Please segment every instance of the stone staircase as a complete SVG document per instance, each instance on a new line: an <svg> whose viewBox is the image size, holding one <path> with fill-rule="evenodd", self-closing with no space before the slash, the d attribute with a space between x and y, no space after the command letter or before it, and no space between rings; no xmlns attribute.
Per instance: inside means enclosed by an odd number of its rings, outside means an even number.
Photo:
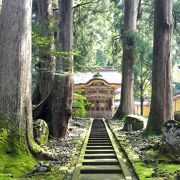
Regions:
<svg viewBox="0 0 180 180"><path fill-rule="evenodd" d="M129 175L127 179L127 176L124 176L124 172L123 172L121 164L116 152L113 146L112 141L109 136L107 129L103 120L101 119L94 119L92 125L91 129L87 137L86 138L79 160L79 162L74 173L73 180L118 180L131 179Z"/></svg>

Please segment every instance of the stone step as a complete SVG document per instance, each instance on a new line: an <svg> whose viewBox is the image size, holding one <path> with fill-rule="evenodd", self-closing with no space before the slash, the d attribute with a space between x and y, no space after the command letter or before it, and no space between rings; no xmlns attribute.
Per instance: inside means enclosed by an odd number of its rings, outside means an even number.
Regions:
<svg viewBox="0 0 180 180"><path fill-rule="evenodd" d="M101 139L97 140L92 140L90 138L88 142L112 142L108 139L103 139L99 140Z"/></svg>
<svg viewBox="0 0 180 180"><path fill-rule="evenodd" d="M96 132L92 132L91 130L90 134L107 134L107 132L105 131L99 131L97 130ZM98 131L98 132L97 133L97 131Z"/></svg>
<svg viewBox="0 0 180 180"><path fill-rule="evenodd" d="M107 134L107 132L104 128L104 130L99 130L97 129L94 131L89 132L92 134L95 133L93 134L98 134L102 133Z"/></svg>
<svg viewBox="0 0 180 180"><path fill-rule="evenodd" d="M95 133L91 133L90 136L108 136L108 134L104 133L97 133L99 134Z"/></svg>
<svg viewBox="0 0 180 180"><path fill-rule="evenodd" d="M108 138L89 138L89 140L111 140Z"/></svg>
<svg viewBox="0 0 180 180"><path fill-rule="evenodd" d="M123 174L80 174L79 180L125 180Z"/></svg>
<svg viewBox="0 0 180 180"><path fill-rule="evenodd" d="M106 133L92 133L89 135L103 135L104 136L109 134Z"/></svg>
<svg viewBox="0 0 180 180"><path fill-rule="evenodd" d="M119 163L117 159L87 159L85 160L84 160L82 164L85 165L119 165Z"/></svg>
<svg viewBox="0 0 180 180"><path fill-rule="evenodd" d="M114 152L113 148L112 150L104 150L100 149L102 150L87 150L86 149L85 154L103 154L101 153L105 154L109 154L114 153Z"/></svg>
<svg viewBox="0 0 180 180"><path fill-rule="evenodd" d="M90 136L108 136L108 134L104 134L100 133L101 134L90 134Z"/></svg>
<svg viewBox="0 0 180 180"><path fill-rule="evenodd" d="M122 170L119 165L109 165L111 166L103 165L94 166L92 165L93 166L89 165L84 165L81 169L81 174L82 174L86 173L84 174L99 173L107 174L111 173L116 174L121 174L122 172Z"/></svg>
<svg viewBox="0 0 180 180"><path fill-rule="evenodd" d="M74 173L73 180L125 180L118 158L116 154L110 138L103 120L98 119L98 120L94 119L92 123L90 135L89 133L87 137L85 145L83 148L83 154L81 154L81 155L80 161L77 166L77 171Z"/></svg>
<svg viewBox="0 0 180 180"><path fill-rule="evenodd" d="M117 156L113 153L109 154L85 154L84 159L117 159Z"/></svg>
<svg viewBox="0 0 180 180"><path fill-rule="evenodd" d="M86 145L91 146L110 146L111 145L111 141L110 143L89 143Z"/></svg>
<svg viewBox="0 0 180 180"><path fill-rule="evenodd" d="M89 140L88 143L96 143L94 144L101 143L111 143L111 141L109 140Z"/></svg>
<svg viewBox="0 0 180 180"><path fill-rule="evenodd" d="M87 146L86 149L113 149L113 146L112 145L108 146L110 145L106 146Z"/></svg>
<svg viewBox="0 0 180 180"><path fill-rule="evenodd" d="M89 136L89 138L110 138L107 136L102 136L98 135L100 136Z"/></svg>
<svg viewBox="0 0 180 180"><path fill-rule="evenodd" d="M107 133L106 129L100 130L101 129L97 129L94 131L89 132L91 133L98 134L103 133Z"/></svg>

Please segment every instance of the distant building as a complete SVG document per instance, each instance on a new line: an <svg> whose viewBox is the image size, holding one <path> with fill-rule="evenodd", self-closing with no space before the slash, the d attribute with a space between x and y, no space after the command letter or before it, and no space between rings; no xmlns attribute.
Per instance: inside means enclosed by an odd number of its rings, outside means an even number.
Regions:
<svg viewBox="0 0 180 180"><path fill-rule="evenodd" d="M174 112L180 112L180 93L176 95L173 97L173 108Z"/></svg>
<svg viewBox="0 0 180 180"><path fill-rule="evenodd" d="M83 89L83 95L87 97L87 98L90 103L87 107L87 112L89 117L94 117L94 118L98 117L111 118L114 114L116 110L119 105L121 89L121 74L112 68L104 68L95 72L91 72L77 73L74 76L74 84L75 84L74 88L77 89Z"/></svg>
<svg viewBox="0 0 180 180"><path fill-rule="evenodd" d="M173 79L173 94L179 94L180 92L180 64L175 64L173 67L173 71L172 75Z"/></svg>
<svg viewBox="0 0 180 180"><path fill-rule="evenodd" d="M173 97L173 112L176 113L178 112L179 114L180 110L180 93L174 96ZM144 109L143 113L145 117L148 117L150 112L150 108L151 102L149 101L144 101ZM136 101L134 102L135 106L135 114L140 114L140 107L141 109L140 105L140 102L136 102Z"/></svg>
<svg viewBox="0 0 180 180"><path fill-rule="evenodd" d="M122 78L121 73L120 73L112 68L108 67L110 68L103 68L99 70L90 72L79 72L74 75L74 88L77 89L81 89L83 90L83 94L87 99L90 103L86 108L88 117L100 117L109 118L113 117L114 114L119 106L120 102L121 86L121 82ZM145 117L149 116L150 106L150 101L144 100L143 114ZM141 115L140 114L140 104L139 100L134 102L135 114Z"/></svg>
<svg viewBox="0 0 180 180"><path fill-rule="evenodd" d="M144 117L148 117L149 116L150 108L150 101L146 100L143 102L143 115ZM141 105L140 101L134 101L135 114L140 115L141 115Z"/></svg>

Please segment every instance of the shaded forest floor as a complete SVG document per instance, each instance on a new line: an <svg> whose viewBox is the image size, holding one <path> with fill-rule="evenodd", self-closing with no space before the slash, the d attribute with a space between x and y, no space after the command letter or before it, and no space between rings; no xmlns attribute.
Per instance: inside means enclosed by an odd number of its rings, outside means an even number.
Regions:
<svg viewBox="0 0 180 180"><path fill-rule="evenodd" d="M109 120L108 123L115 134L115 135L117 139L121 144L133 165L135 170L138 175L140 180L155 180L153 179L162 180L180 180L180 164L177 163L174 159L174 158L178 158L179 159L180 157L165 156L161 154L158 150L159 146L161 142L161 136L151 136L147 137L143 136L143 131L136 131L126 132L121 130L123 126L123 122L122 121L114 120Z"/></svg>
<svg viewBox="0 0 180 180"><path fill-rule="evenodd" d="M61 139L50 138L48 144L40 147L54 160L42 160L36 159L31 156L24 155L14 156L10 154L1 153L0 156L1 161L0 164L0 180L17 179L29 179L40 180L46 179L46 180L50 179L67 180L71 179L75 166L76 165L81 148L83 142L86 134L86 131L89 127L90 123L90 119L83 119L80 118L76 119L71 119L68 128L68 132L65 139L59 140Z"/></svg>
<svg viewBox="0 0 180 180"><path fill-rule="evenodd" d="M69 180L72 178L73 172L79 156L80 152L86 133L86 131L89 127L90 123L90 119L84 119L78 118L76 119L71 119L69 124L68 131L66 138L61 140L60 139L50 138L47 146L43 145L42 147L44 150L53 160L42 160L36 159L31 156L23 155L23 154L16 156L12 154L5 153L1 147L3 147L3 143L5 143L3 139L6 135L4 131L0 131L0 180L19 179L27 179L40 180L46 179ZM135 170L138 175L140 180L155 180L153 179L162 180L180 180L180 164L174 161L173 157L161 155L158 149L161 142L161 136L156 136L144 137L142 131L138 131L126 132L121 130L123 125L122 121L113 120L109 120L108 123L115 134L118 140L127 154L134 167Z"/></svg>

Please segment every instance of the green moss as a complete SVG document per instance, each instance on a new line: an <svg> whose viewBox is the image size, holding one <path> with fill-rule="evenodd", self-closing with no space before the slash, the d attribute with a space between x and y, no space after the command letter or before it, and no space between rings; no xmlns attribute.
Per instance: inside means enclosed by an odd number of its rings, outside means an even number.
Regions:
<svg viewBox="0 0 180 180"><path fill-rule="evenodd" d="M160 180L164 180L164 176L167 179L175 179L175 178L179 172L178 170L180 169L180 164L171 164L167 162L171 161L173 162L171 158L163 155L157 150L152 149L146 150L143 152L146 154L145 158L144 160L139 157L139 155L134 151L132 146L129 144L128 139L126 134L120 131L115 131L116 136L118 137L118 141L119 141L126 152L129 158L132 163L135 170L138 175L140 180L152 180L156 179ZM109 121L110 126L113 128L113 127L113 122ZM157 160L158 163L151 162L152 159ZM147 134L150 136L154 136L154 134L152 132L151 134ZM149 139L154 139L154 137L149 137ZM147 164L146 162L148 161L143 161L145 160L150 160ZM117 128L115 127L114 127L115 130ZM156 144L155 141L154 144Z"/></svg>
<svg viewBox="0 0 180 180"><path fill-rule="evenodd" d="M154 171L153 172L153 168L145 166L142 162L135 162L134 165L135 170L138 175L139 175L139 179L143 180L146 179L150 180L151 179L155 179L153 178L147 178L152 176L151 175Z"/></svg>
<svg viewBox="0 0 180 180"><path fill-rule="evenodd" d="M38 120L34 121L33 126L33 132L35 141L40 145L47 144L48 141L49 131L47 123L42 119L36 119Z"/></svg>
<svg viewBox="0 0 180 180"><path fill-rule="evenodd" d="M2 151L6 151L6 150L8 147L7 141L8 139L8 131L6 129L2 128L0 130L0 150Z"/></svg>
<svg viewBox="0 0 180 180"><path fill-rule="evenodd" d="M1 138L0 143L0 157L1 161L0 166L0 179L9 179L8 174L12 175L14 177L21 177L26 173L29 171L31 171L35 164L36 164L36 160L28 153L24 151L24 154L23 152L19 153L19 152L17 153L9 151L10 145L7 139L9 137L7 131L3 130L1 134L0 135Z"/></svg>
<svg viewBox="0 0 180 180"><path fill-rule="evenodd" d="M18 131L13 130L8 132L9 136L8 134L7 144L8 144L7 148L7 152L11 154L17 154L19 155L23 153L29 153L26 142L26 138L24 134L21 130L16 130Z"/></svg>
<svg viewBox="0 0 180 180"><path fill-rule="evenodd" d="M25 136L18 128L9 126L10 125L3 126L3 121L4 120L0 119L0 161L1 159L0 166L0 179L1 179L5 180L10 178L10 176L17 178L17 177L21 177L29 171L31 171L36 163L36 161L29 152L27 146Z"/></svg>
<svg viewBox="0 0 180 180"><path fill-rule="evenodd" d="M148 131L145 129L142 134L142 136L147 137L152 137L162 134L160 133L156 134L156 132L152 131Z"/></svg>
<svg viewBox="0 0 180 180"><path fill-rule="evenodd" d="M30 155L26 154L16 155L4 154L1 153L0 156L1 161L0 166L0 173L5 175L3 176L6 177L7 177L8 174L12 174L12 176L18 178L16 177L21 177L27 173L27 172L31 171L36 163L36 160Z"/></svg>
<svg viewBox="0 0 180 180"><path fill-rule="evenodd" d="M153 172L153 168L145 165L139 158L139 156L135 153L134 152L132 148L130 147L132 146L126 147L128 146L124 146L122 147L126 150L126 154L127 153L129 158L132 162L135 170L141 180L147 179L151 179L153 178L148 178L146 177L150 177Z"/></svg>
<svg viewBox="0 0 180 180"><path fill-rule="evenodd" d="M24 178L24 180L29 180L27 179L32 180L63 180L65 176L64 173L60 172L61 173L57 173L56 171L52 172L48 172L44 173L45 172L39 173L37 173L33 175L33 176L28 178ZM23 180L23 178L21 179Z"/></svg>
<svg viewBox="0 0 180 180"><path fill-rule="evenodd" d="M28 150L26 141L26 137L24 133L18 125L19 124L11 123L13 124L9 123L11 121L4 120L4 119L0 117L0 151L2 151L6 153L13 154L29 153Z"/></svg>
<svg viewBox="0 0 180 180"><path fill-rule="evenodd" d="M157 155L157 151L155 151L151 149L152 150L147 150L146 153L147 154L150 156L152 156Z"/></svg>
<svg viewBox="0 0 180 180"><path fill-rule="evenodd" d="M161 163L163 164L159 164L156 166L164 171L170 172L174 172L180 169L180 164L173 164Z"/></svg>
<svg viewBox="0 0 180 180"><path fill-rule="evenodd" d="M126 140L126 136L122 134L122 135L118 137L118 139L121 143L121 144L125 150L129 158L133 164L135 170L141 180L148 179L154 179L152 178L147 178L150 177L153 172L153 168L149 166L147 166L140 160L138 155L134 152L132 147L129 144L127 147L126 143L124 143Z"/></svg>

